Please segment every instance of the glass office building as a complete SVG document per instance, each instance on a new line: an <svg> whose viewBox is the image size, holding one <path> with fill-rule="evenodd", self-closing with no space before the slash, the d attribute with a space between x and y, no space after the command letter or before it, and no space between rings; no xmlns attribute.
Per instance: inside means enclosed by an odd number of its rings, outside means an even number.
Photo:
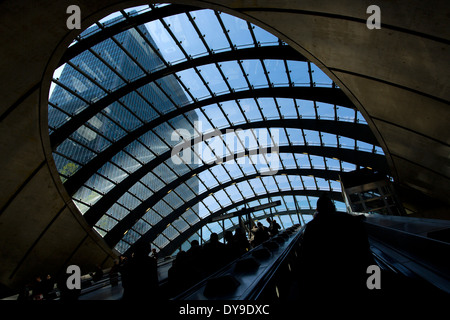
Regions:
<svg viewBox="0 0 450 320"><path fill-rule="evenodd" d="M65 186L79 210L106 242L121 253L128 252L138 241L146 241L165 254L172 254L195 238L206 242L212 232L222 234L239 226L237 217L214 222L210 219L242 209L280 200L281 205L252 213L253 220L261 220L272 215L283 228L308 223L314 212L317 198L324 192L332 197L338 209L345 210L338 174L364 167L387 172L384 155L363 117L335 84L316 66L273 35L248 22L224 13L179 5L151 5L121 11L103 19L80 35L69 48L54 76L49 101L49 131L55 163ZM172 151L181 144L182 137L187 144L178 155ZM269 155L276 154L278 161L271 163ZM189 137L174 134L185 130Z"/></svg>

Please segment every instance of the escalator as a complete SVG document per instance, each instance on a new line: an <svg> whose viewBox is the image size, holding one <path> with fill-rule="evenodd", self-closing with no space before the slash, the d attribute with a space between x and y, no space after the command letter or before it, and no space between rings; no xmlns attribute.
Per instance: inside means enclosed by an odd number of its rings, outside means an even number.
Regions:
<svg viewBox="0 0 450 320"><path fill-rule="evenodd" d="M304 227L294 226L269 241L255 248L239 259L228 265L174 298L174 300L213 300L256 301L272 303L279 301L294 301L308 295L302 289L299 278L309 275L299 274L299 252ZM365 223L369 238L370 247L374 260L381 271L381 289L368 290L367 297L397 299L401 297L445 297L449 296L450 290L449 254L450 244L433 239L423 237L375 224L371 221Z"/></svg>

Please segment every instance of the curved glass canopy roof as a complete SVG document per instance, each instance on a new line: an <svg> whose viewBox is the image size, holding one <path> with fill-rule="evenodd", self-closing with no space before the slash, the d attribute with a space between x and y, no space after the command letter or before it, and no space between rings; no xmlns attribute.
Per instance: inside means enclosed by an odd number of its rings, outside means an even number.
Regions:
<svg viewBox="0 0 450 320"><path fill-rule="evenodd" d="M239 225L237 217L214 222L210 219L244 208L280 200L282 205L252 213L253 219L260 220L272 214L285 229L295 223L307 223L314 211L317 197L326 192L334 199L338 208L345 210L338 174L364 166L388 173L384 155L363 117L337 86L317 67L282 41L255 25L224 13L187 6L161 4L126 9L108 16L86 30L70 45L54 75L49 96L49 131L55 163L65 187L81 213L110 246L122 253L129 251L138 241L147 241L166 254L171 254L194 238L208 240L211 232L222 233Z"/></svg>

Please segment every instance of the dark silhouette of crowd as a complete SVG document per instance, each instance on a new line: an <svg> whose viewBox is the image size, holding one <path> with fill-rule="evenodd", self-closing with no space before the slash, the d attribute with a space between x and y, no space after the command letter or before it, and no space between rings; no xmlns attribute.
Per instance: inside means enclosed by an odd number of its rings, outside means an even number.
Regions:
<svg viewBox="0 0 450 320"><path fill-rule="evenodd" d="M201 246L197 240L191 241L191 248L186 251L179 251L169 271L169 283L171 295L175 295L188 288L227 264L233 261L252 248L243 230L240 227L236 229L234 235L230 230L224 233L225 244L219 241L219 237L217 233L212 233L208 242Z"/></svg>
<svg viewBox="0 0 450 320"><path fill-rule="evenodd" d="M248 241L245 231L240 227L236 228L234 235L231 230L225 231L224 236L225 243L219 242L219 237L217 233L212 233L208 242L201 246L197 240L191 241L191 247L186 251L179 251L169 271L169 283L171 295L175 295L180 293L216 271L237 259L250 250L266 241L277 234L281 228L279 224L274 220L268 218L269 227L264 226L261 222L257 222L257 227L251 230L253 236L252 240Z"/></svg>
<svg viewBox="0 0 450 320"><path fill-rule="evenodd" d="M179 251L168 272L168 290L160 288L158 279L157 262L158 254L156 249L151 250L150 244L138 244L131 256L121 256L114 263L107 275L113 288L118 286L120 279L123 289L122 300L134 300L157 301L163 298L172 297L180 293L226 265L237 259L253 248L261 244L272 236L276 235L281 227L273 220L266 218L269 226L265 227L261 222L257 222L257 227L251 230L252 238L250 242L247 238L246 233L241 227L236 228L234 234L231 230L224 233L224 244L220 241L217 233L212 233L208 242L201 246L197 240L191 241L191 248L186 251ZM60 300L78 300L81 289L68 289L66 283L70 274L63 272L55 279L49 276L44 277L38 276L30 283L25 286L19 296L19 300L37 300L52 299L57 297L55 286L59 291ZM97 265L94 271L90 273L93 282L97 282L104 278L105 274L101 267Z"/></svg>
<svg viewBox="0 0 450 320"><path fill-rule="evenodd" d="M32 282L25 285L19 293L18 300L47 300L52 298L57 295L53 292L55 281L49 274L44 277L39 275L38 274Z"/></svg>

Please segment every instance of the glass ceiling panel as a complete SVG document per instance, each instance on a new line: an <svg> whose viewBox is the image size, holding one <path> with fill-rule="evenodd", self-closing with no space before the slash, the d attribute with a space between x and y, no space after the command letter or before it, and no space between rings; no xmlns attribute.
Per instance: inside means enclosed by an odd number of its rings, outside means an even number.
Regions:
<svg viewBox="0 0 450 320"><path fill-rule="evenodd" d="M261 112L258 107L254 99L241 99L240 102L244 113L246 117L249 121L262 121L263 117L261 116Z"/></svg>
<svg viewBox="0 0 450 320"><path fill-rule="evenodd" d="M209 64L207 65L200 66L196 69L198 69L204 79L211 90L213 92L218 95L220 94L229 93L228 87L227 86L223 79L222 75L220 74L219 70L215 64Z"/></svg>
<svg viewBox="0 0 450 320"><path fill-rule="evenodd" d="M239 91L248 89L248 85L237 61L223 61L225 62L221 62L221 69L230 85L235 91Z"/></svg>
<svg viewBox="0 0 450 320"><path fill-rule="evenodd" d="M158 50L166 61L173 64L187 59L186 58L164 26L159 20L155 20L145 24L145 26L148 30L157 46Z"/></svg>
<svg viewBox="0 0 450 320"><path fill-rule="evenodd" d="M229 44L223 32L221 32L221 27L213 11L209 10L198 10L190 13L194 20L196 24L208 45L211 50L218 52L225 50L229 50Z"/></svg>
<svg viewBox="0 0 450 320"><path fill-rule="evenodd" d="M232 42L235 47L244 47L255 46L252 38L246 21L239 19L225 13L220 13L220 17L224 24L230 38Z"/></svg>
<svg viewBox="0 0 450 320"><path fill-rule="evenodd" d="M173 104L171 100L167 99L167 97L161 89L157 86L155 82L145 85L138 89L138 90L147 100L154 107L161 113L168 113L176 108L174 104Z"/></svg>
<svg viewBox="0 0 450 320"><path fill-rule="evenodd" d="M292 83L296 85L297 86L306 86L310 85L310 79L309 75L308 64L307 62L299 61L295 61L287 60L287 63Z"/></svg>
<svg viewBox="0 0 450 320"><path fill-rule="evenodd" d="M236 102L234 101L227 101L221 103L221 108L226 115L232 125L236 125L241 124L246 122L245 118Z"/></svg>
<svg viewBox="0 0 450 320"><path fill-rule="evenodd" d="M297 109L294 99L282 98L276 98L277 102L280 108L280 112L283 118L288 119L293 119L298 118Z"/></svg>
<svg viewBox="0 0 450 320"><path fill-rule="evenodd" d="M320 117L320 119L335 119L335 110L334 105L329 104L320 102L318 102L316 103L317 107L317 110Z"/></svg>
<svg viewBox="0 0 450 320"><path fill-rule="evenodd" d="M229 127L230 125L222 111L222 108L220 108L216 105L209 105L209 106L202 108L208 118L211 120L214 127L218 128Z"/></svg>
<svg viewBox="0 0 450 320"><path fill-rule="evenodd" d="M248 78L253 88L267 87L268 86L268 82L265 76L265 74L260 60L244 60L242 64Z"/></svg>
<svg viewBox="0 0 450 320"><path fill-rule="evenodd" d="M252 25L254 35L259 45L263 46L266 45L273 45L278 43L278 38L261 28L255 25Z"/></svg>
<svg viewBox="0 0 450 320"><path fill-rule="evenodd" d="M163 19L171 30L178 41L189 56L194 57L207 53L207 51L194 28L188 19L187 15L183 13L183 14L174 15Z"/></svg>
<svg viewBox="0 0 450 320"><path fill-rule="evenodd" d="M322 70L315 65L313 64L311 64L311 70L313 77L313 81L315 86L322 86L331 87L333 82Z"/></svg>
<svg viewBox="0 0 450 320"><path fill-rule="evenodd" d="M125 130L129 131L133 130L142 124L140 120L122 105L117 102L114 102L105 109L105 111L111 119L122 126Z"/></svg>
<svg viewBox="0 0 450 320"><path fill-rule="evenodd" d="M355 118L355 110L354 110L347 108L341 107L337 107L337 110L338 120L343 121L354 122Z"/></svg>
<svg viewBox="0 0 450 320"><path fill-rule="evenodd" d="M315 110L314 103L313 101L296 99L297 104L299 113L302 118L316 118L316 114Z"/></svg>
<svg viewBox="0 0 450 320"><path fill-rule="evenodd" d="M263 113L264 117L265 118L269 120L274 119L279 119L280 115L276 104L273 98L260 98L257 100L260 106Z"/></svg>
<svg viewBox="0 0 450 320"><path fill-rule="evenodd" d="M286 69L283 60L263 60L264 64L268 73L271 83L275 85L288 85L289 83L287 75L285 71Z"/></svg>

